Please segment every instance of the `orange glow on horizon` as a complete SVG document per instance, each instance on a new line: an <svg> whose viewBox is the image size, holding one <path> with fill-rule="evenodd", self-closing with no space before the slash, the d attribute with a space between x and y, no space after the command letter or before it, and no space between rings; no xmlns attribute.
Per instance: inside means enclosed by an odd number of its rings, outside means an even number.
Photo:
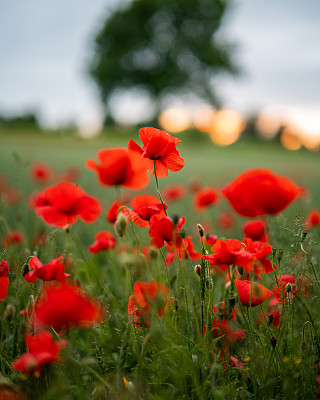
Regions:
<svg viewBox="0 0 320 400"><path fill-rule="evenodd" d="M171 108L166 110L165 110L160 114L158 118L158 122L162 129L168 132L172 133L176 133L184 131L191 127L191 119L188 113L185 109L181 108Z"/></svg>
<svg viewBox="0 0 320 400"><path fill-rule="evenodd" d="M294 151L295 151L299 150L302 146L301 138L300 137L300 133L297 129L293 127L288 126L283 129L283 130L280 137L280 141L283 147L284 147L289 150Z"/></svg>
<svg viewBox="0 0 320 400"><path fill-rule="evenodd" d="M245 127L245 122L239 114L234 111L230 110L221 110L216 113L213 129L210 133L210 137L212 141L216 144L220 146L227 146L232 144L236 142L239 138L241 133Z"/></svg>

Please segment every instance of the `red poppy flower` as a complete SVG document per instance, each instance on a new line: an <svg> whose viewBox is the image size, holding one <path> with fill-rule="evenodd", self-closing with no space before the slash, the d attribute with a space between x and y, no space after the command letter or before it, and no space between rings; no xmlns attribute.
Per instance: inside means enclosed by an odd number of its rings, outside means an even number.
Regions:
<svg viewBox="0 0 320 400"><path fill-rule="evenodd" d="M257 220L253 221L249 221L244 224L242 229L245 235L245 236L250 238L254 241L266 242L267 238L265 232L265 226L267 226L267 221Z"/></svg>
<svg viewBox="0 0 320 400"><path fill-rule="evenodd" d="M199 211L204 211L207 207L211 206L216 203L218 199L218 195L215 189L210 187L209 187L198 190L195 194L194 197L194 204L195 208Z"/></svg>
<svg viewBox="0 0 320 400"><path fill-rule="evenodd" d="M101 209L98 200L88 195L78 186L69 182L63 182L47 188L42 192L37 193L34 198L31 198L30 204L36 214L44 220L47 224L52 225L58 228L62 228L77 221L78 217L88 223L93 222L97 219L101 212Z"/></svg>
<svg viewBox="0 0 320 400"><path fill-rule="evenodd" d="M0 301L4 300L6 297L9 284L9 280L8 276L9 270L8 262L5 260L4 260L0 262Z"/></svg>
<svg viewBox="0 0 320 400"><path fill-rule="evenodd" d="M217 219L217 223L219 227L223 230L227 230L233 228L236 222L234 217L230 212L226 211L222 212L220 212Z"/></svg>
<svg viewBox="0 0 320 400"><path fill-rule="evenodd" d="M149 183L149 176L146 170L146 162L140 155L140 154L134 151L128 151L126 148L118 147L116 148L104 149L98 152L97 155L100 163L97 163L91 159L86 162L87 168L95 170L98 176L100 183L107 186L114 186L121 185L127 188L136 190L144 188Z"/></svg>
<svg viewBox="0 0 320 400"><path fill-rule="evenodd" d="M190 236L186 236L182 241L181 247L177 248L177 249L179 256L180 259L186 259L190 257L191 260L197 260L201 259L201 253L194 250L194 245L192 241L192 237ZM176 252L166 243L167 248L169 252L166 256L166 261L167 265L170 265L173 261L173 260L177 258Z"/></svg>
<svg viewBox="0 0 320 400"><path fill-rule="evenodd" d="M183 168L185 163L176 148L176 146L181 140L173 137L167 132L151 127L147 127L139 129L139 136L143 143L142 149L136 142L131 139L128 144L129 149L139 152L147 162L147 169L154 174L154 162L155 162L157 178L167 177L168 174L168 170L173 171L178 171Z"/></svg>
<svg viewBox="0 0 320 400"><path fill-rule="evenodd" d="M186 193L186 189L183 185L175 184L177 185L172 185L164 187L162 191L162 195L163 199L169 203L171 203L180 200L185 197Z"/></svg>
<svg viewBox="0 0 320 400"><path fill-rule="evenodd" d="M133 289L133 295L129 297L128 308L128 316L130 323L139 328L142 326L146 327L150 325L150 318L154 310L160 318L165 312L168 301L167 295L171 290L161 283L156 281L150 282L135 282Z"/></svg>
<svg viewBox="0 0 320 400"><path fill-rule="evenodd" d="M274 293L266 288L261 284L257 282L253 282L246 280L233 280L236 286L239 294L239 298L242 305L249 307L251 304L251 307L255 307L261 304L268 299L274 295Z"/></svg>
<svg viewBox="0 0 320 400"><path fill-rule="evenodd" d="M204 236L203 241L204 245L208 246L212 246L217 242L218 238L218 236L217 235L209 234L209 233Z"/></svg>
<svg viewBox="0 0 320 400"><path fill-rule="evenodd" d="M314 209L312 210L311 210L305 222L306 226L306 229L310 229L314 227L315 226L319 226L320 224L320 214L318 210Z"/></svg>
<svg viewBox="0 0 320 400"><path fill-rule="evenodd" d="M255 254L252 253L246 250L240 241L235 239L228 239L224 241L220 238L212 247L213 255L204 255L202 258L210 262L210 267L217 266L223 271L227 270L228 266L235 265L243 267L247 271L252 270L254 266Z"/></svg>
<svg viewBox="0 0 320 400"><path fill-rule="evenodd" d="M110 207L106 215L106 217L109 222L113 224L116 222L118 213L118 209L123 206L124 206L124 204L120 202L116 201L114 201ZM122 213L122 210L121 211Z"/></svg>
<svg viewBox="0 0 320 400"><path fill-rule="evenodd" d="M270 214L277 214L286 208L294 200L306 192L306 190L295 185L292 181L285 177L276 175L269 170L265 169L252 169L241 174L232 182L223 188L222 192L228 200L235 211L241 215L247 217L255 217Z"/></svg>
<svg viewBox="0 0 320 400"><path fill-rule="evenodd" d="M49 183L52 179L53 175L53 172L50 166L44 162L39 162L32 165L30 170L30 174L33 181L37 184L41 185L45 185Z"/></svg>
<svg viewBox="0 0 320 400"><path fill-rule="evenodd" d="M12 368L17 371L21 371L25 374L29 374L32 373L36 375L40 373L43 366L47 364L52 364L52 363L61 361L59 354L62 348L66 346L66 340L60 340L56 342L53 339L52 335L48 332L43 331L38 333L34 336L26 334L25 337L26 345L29 352L25 353L12 363Z"/></svg>
<svg viewBox="0 0 320 400"><path fill-rule="evenodd" d="M3 236L2 241L2 246L6 248L7 248L15 244L18 244L23 242L24 238L23 234L21 232L17 231L9 231Z"/></svg>
<svg viewBox="0 0 320 400"><path fill-rule="evenodd" d="M109 250L115 248L116 244L116 240L112 234L110 232L106 231L99 231L95 236L95 242L91 245L89 247L89 251L92 253L97 253L104 250Z"/></svg>
<svg viewBox="0 0 320 400"><path fill-rule="evenodd" d="M104 312L102 306L95 300L88 297L81 288L72 282L66 282L65 286L58 285L54 284L45 288L40 298L36 301L34 310L31 316L31 318L36 325L42 327L52 327L58 332L67 327L72 326L86 328L101 322L104 317Z"/></svg>
<svg viewBox="0 0 320 400"><path fill-rule="evenodd" d="M51 260L48 264L44 265L42 263L37 257L33 256L29 261L28 269L29 267L29 272L24 275L25 280L30 283L33 283L40 279L44 281L57 281L64 285L65 281L65 277L69 276L71 275L64 272L64 264L61 262L64 257L62 256L58 258Z"/></svg>
<svg viewBox="0 0 320 400"><path fill-rule="evenodd" d="M166 242L172 247L181 247L182 241L180 234L181 229L185 222L185 217L180 218L175 226L171 218L167 217L157 218L157 216L153 216L150 221L150 226L149 235L151 238L151 245L156 246L154 247L160 248L164 246L164 242Z"/></svg>
<svg viewBox="0 0 320 400"><path fill-rule="evenodd" d="M246 246L248 252L255 254L254 266L254 270L255 274L259 277L263 273L268 273L272 272L277 269L277 266L267 259L268 256L272 254L272 247L266 242L253 241L249 238L244 238L243 242Z"/></svg>
<svg viewBox="0 0 320 400"><path fill-rule="evenodd" d="M161 201L155 197L151 195L141 195L134 198L130 203L134 210L128 209L133 221L135 224L144 228L149 228L150 224L150 218L155 215L159 218L167 216L166 215ZM164 203L164 205L167 210L167 207Z"/></svg>

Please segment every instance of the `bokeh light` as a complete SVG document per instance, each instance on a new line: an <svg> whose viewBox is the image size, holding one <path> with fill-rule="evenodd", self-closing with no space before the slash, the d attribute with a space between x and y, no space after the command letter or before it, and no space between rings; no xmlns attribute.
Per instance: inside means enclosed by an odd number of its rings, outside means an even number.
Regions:
<svg viewBox="0 0 320 400"><path fill-rule="evenodd" d="M283 146L284 147L289 150L294 151L298 150L302 147L302 143L299 130L297 128L290 126L286 126L283 130L280 137L280 141Z"/></svg>
<svg viewBox="0 0 320 400"><path fill-rule="evenodd" d="M220 146L227 146L232 144L236 142L239 138L241 133L245 127L245 123L243 119L237 112L230 110L221 110L216 113L215 118L213 129L210 133L210 137L212 141L216 144Z"/></svg>
<svg viewBox="0 0 320 400"><path fill-rule="evenodd" d="M193 120L193 124L196 129L202 132L208 133L212 131L214 127L216 111L212 108L202 108L197 111L194 115Z"/></svg>
<svg viewBox="0 0 320 400"><path fill-rule="evenodd" d="M185 109L181 108L171 108L166 110L165 110L159 115L158 120L160 127L166 131L173 133L178 133L186 130L190 128L192 124L191 118L189 114Z"/></svg>

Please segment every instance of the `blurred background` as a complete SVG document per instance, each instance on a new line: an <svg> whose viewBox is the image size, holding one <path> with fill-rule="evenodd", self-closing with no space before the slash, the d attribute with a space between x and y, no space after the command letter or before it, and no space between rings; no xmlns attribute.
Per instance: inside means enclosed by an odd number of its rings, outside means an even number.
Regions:
<svg viewBox="0 0 320 400"><path fill-rule="evenodd" d="M204 135L216 146L229 146L241 140L262 142L272 141L290 151L305 150L316 152L320 149L320 35L319 22L320 2L316 0L305 2L297 0L269 1L235 0L70 0L66 2L43 0L1 0L0 5L0 52L1 56L0 125L0 138L38 133L43 135L78 136L83 139L104 136L137 135L137 127L152 125L174 134L188 135L197 138Z"/></svg>

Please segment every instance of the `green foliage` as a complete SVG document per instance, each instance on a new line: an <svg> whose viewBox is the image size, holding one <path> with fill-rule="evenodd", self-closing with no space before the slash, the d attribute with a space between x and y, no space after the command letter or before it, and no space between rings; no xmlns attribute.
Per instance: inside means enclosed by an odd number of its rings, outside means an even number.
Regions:
<svg viewBox="0 0 320 400"><path fill-rule="evenodd" d="M182 94L188 91L212 104L217 104L217 99L211 79L220 72L237 72L231 57L232 45L224 40L218 39L217 32L221 25L223 17L231 0L134 0L125 7L120 7L108 17L95 39L95 54L89 71L99 87L102 100L107 106L111 95L118 89L124 88L141 87L145 88L154 99L158 101L165 95L172 93Z"/></svg>

